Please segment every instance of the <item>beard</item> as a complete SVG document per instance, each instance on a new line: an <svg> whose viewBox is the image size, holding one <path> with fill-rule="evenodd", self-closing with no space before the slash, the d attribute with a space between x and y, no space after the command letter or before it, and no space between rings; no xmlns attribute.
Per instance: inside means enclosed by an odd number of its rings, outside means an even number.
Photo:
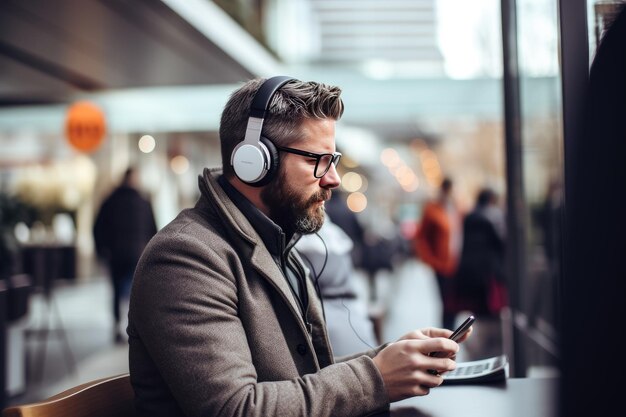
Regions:
<svg viewBox="0 0 626 417"><path fill-rule="evenodd" d="M311 234L319 231L324 222L325 216L325 212L324 205L318 205L319 202L330 198L331 191L327 189L322 189L308 197L298 192L298 190L289 187L285 174L281 171L277 177L261 191L260 197L263 202L269 209L269 217L285 231L303 234Z"/></svg>

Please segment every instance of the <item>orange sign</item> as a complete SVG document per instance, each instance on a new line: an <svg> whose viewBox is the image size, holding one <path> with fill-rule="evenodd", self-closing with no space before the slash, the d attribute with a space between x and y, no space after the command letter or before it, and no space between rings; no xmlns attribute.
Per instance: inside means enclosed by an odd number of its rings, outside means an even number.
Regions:
<svg viewBox="0 0 626 417"><path fill-rule="evenodd" d="M101 109L92 103L82 101L71 105L67 112L65 129L67 138L70 144L79 151L86 152L91 152L97 149L101 144L104 138L106 130L105 116Z"/></svg>

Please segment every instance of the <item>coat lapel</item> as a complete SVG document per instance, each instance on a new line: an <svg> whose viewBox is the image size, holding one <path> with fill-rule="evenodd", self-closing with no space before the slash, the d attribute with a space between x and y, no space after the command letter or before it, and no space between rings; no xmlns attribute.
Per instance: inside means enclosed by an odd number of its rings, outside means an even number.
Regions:
<svg viewBox="0 0 626 417"><path fill-rule="evenodd" d="M219 216L242 238L249 243L252 247L251 263L260 276L264 277L281 295L289 305L293 313L297 318L301 325L303 331L306 332L306 328L301 315L298 303L287 281L283 276L282 272L268 251L263 244L262 240L254 228L247 219L229 198L216 180L217 175L221 173L219 169L205 169L203 177L200 180L200 188L211 194L213 198L211 199L217 206Z"/></svg>

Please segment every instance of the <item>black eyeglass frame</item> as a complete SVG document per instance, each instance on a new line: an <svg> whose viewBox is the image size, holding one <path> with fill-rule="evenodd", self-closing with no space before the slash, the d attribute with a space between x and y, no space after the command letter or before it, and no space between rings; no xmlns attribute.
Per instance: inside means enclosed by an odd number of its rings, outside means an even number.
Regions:
<svg viewBox="0 0 626 417"><path fill-rule="evenodd" d="M308 157L317 159L314 170L314 177L319 179L323 177L329 170L332 164L337 165L342 157L342 153L338 152L330 153L325 153L321 154L305 151L298 149L288 147L284 147L276 145L274 146L277 150ZM321 159L326 156L330 156L331 158L330 162L326 168L325 168L324 172L318 175L318 169Z"/></svg>

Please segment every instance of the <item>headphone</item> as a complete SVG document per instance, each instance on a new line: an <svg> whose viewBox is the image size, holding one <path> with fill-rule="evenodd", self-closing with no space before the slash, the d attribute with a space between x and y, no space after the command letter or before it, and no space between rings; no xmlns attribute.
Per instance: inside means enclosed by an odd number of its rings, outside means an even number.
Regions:
<svg viewBox="0 0 626 417"><path fill-rule="evenodd" d="M262 136L263 123L271 101L275 93L285 84L295 78L285 76L276 76L266 80L259 88L252 101L244 139L233 150L230 163L237 177L246 184L257 187L263 186L270 182L278 170L279 160L278 151L270 140Z"/></svg>

